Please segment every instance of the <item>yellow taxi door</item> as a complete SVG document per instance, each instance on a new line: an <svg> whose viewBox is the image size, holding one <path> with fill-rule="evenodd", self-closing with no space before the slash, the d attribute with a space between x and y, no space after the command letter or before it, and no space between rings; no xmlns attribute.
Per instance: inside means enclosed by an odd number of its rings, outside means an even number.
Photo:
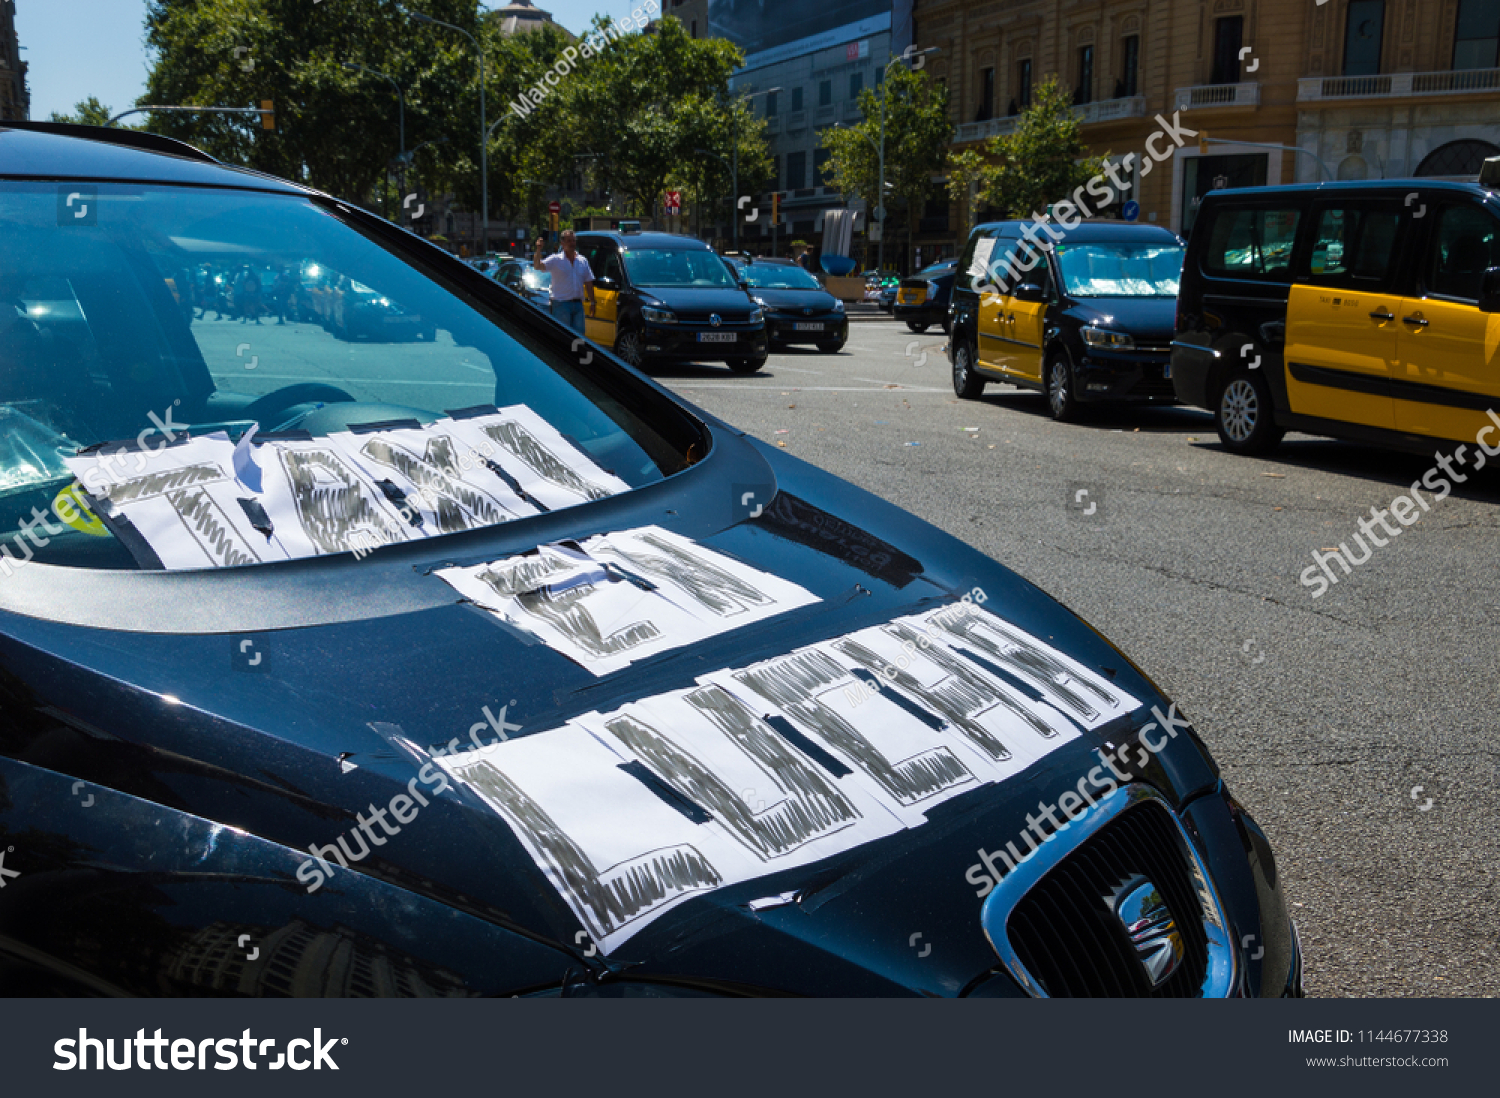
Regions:
<svg viewBox="0 0 1500 1098"><path fill-rule="evenodd" d="M623 279L619 254L612 241L598 242L585 256L595 277L594 290L594 307L591 313L585 296L585 334L588 339L608 349L613 348L616 335L618 302Z"/></svg>
<svg viewBox="0 0 1500 1098"><path fill-rule="evenodd" d="M1026 281L1041 288L1040 300L1023 300L1013 292L1008 300L1007 316L1011 343L1011 373L1041 384L1043 374L1044 336L1047 314L1053 295L1051 270L1046 256L1042 256L1040 265L1026 276Z"/></svg>
<svg viewBox="0 0 1500 1098"><path fill-rule="evenodd" d="M1014 242L988 237L977 239L969 270L972 276L972 288L978 297L976 324L977 340L976 356L978 368L994 372L1000 370L1004 355L1005 280L1007 276L1004 261L995 256L996 250L1011 246Z"/></svg>
<svg viewBox="0 0 1500 1098"><path fill-rule="evenodd" d="M1293 413L1389 430L1395 426L1389 379L1395 358L1401 295L1392 292L1397 276L1398 247L1404 222L1399 202L1352 201L1322 205L1315 209L1313 247L1305 269L1289 292L1284 356L1289 404Z"/></svg>
<svg viewBox="0 0 1500 1098"><path fill-rule="evenodd" d="M1396 426L1398 430L1443 439L1472 440L1478 431L1491 422L1484 410L1500 407L1500 314L1480 312L1478 303L1484 270L1500 263L1500 221L1477 205L1449 205L1438 211L1417 266L1416 295L1402 299L1398 312L1397 356L1391 373Z"/></svg>

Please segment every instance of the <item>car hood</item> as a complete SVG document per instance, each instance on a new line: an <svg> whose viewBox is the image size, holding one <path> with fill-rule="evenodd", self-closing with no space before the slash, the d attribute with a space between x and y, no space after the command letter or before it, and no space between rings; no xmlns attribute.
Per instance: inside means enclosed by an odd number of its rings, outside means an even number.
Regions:
<svg viewBox="0 0 1500 1098"><path fill-rule="evenodd" d="M1066 314L1085 325L1092 325L1130 333L1138 342L1169 343L1175 330L1176 298L1112 297L1102 298L1074 299Z"/></svg>
<svg viewBox="0 0 1500 1098"><path fill-rule="evenodd" d="M642 304L649 305L656 303L661 307L690 316L715 312L730 314L748 311L753 305L745 291L736 288L728 289L681 287L662 287L642 286L637 288Z"/></svg>
<svg viewBox="0 0 1500 1098"><path fill-rule="evenodd" d="M935 528L804 463L711 422L714 445L705 460L665 481L584 506L432 541L387 547L367 560L332 557L214 573L87 573L31 563L21 581L0 580L0 741L5 755L100 787L271 845L283 860L263 875L300 902L348 894L372 877L434 904L517 930L557 952L557 975L695 981L698 987L806 994L958 994L993 975L999 960L982 931L975 873L983 854L1020 839L1029 816L1098 765L1102 745L1127 741L1165 699L1116 648L1030 583ZM775 757L718 753L706 774L678 752L679 783L662 780L663 755L599 742L597 717L700 686L712 677L914 615L977 606L1018 636L1062 653L1126 701L1119 715L1093 727L1076 719L1056 745L1030 743L1033 760L924 801L913 791L945 782L941 760L913 764L904 801L861 792L836 809L810 793L772 825L738 824L773 845L795 831L853 829L827 856L801 860L747 847L725 856L722 807L755 815L786 802L815 769L824 787L867 747L838 755L765 705L764 723L783 737ZM458 596L432 573L441 566L502 559L541 544L655 524L739 563L805 589L816 601L601 676ZM887 728L901 696L871 675L868 699L827 698L886 760L927 757ZM1190 736L1150 759L1145 777L1177 800L1212 786L1216 776ZM790 743L816 765L776 771ZM500 994L524 989L472 976L471 989ZM964 658L1002 678L1010 674L969 647ZM65 803L55 819L29 822L67 835ZM978 777L983 763L969 743L960 754ZM416 815L391 834L398 809Z"/></svg>
<svg viewBox="0 0 1500 1098"><path fill-rule="evenodd" d="M810 309L817 313L826 312L835 308L837 299L825 291L806 289L772 289L752 288L751 292L752 296L762 301L772 309L793 312Z"/></svg>

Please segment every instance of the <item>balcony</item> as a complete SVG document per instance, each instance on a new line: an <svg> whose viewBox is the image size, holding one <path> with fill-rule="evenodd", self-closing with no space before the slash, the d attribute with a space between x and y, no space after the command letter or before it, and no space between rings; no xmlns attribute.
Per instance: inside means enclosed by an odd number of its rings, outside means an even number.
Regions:
<svg viewBox="0 0 1500 1098"><path fill-rule="evenodd" d="M813 116L813 126L820 128L835 121L837 113L837 107L829 103L829 105L821 105L814 109Z"/></svg>
<svg viewBox="0 0 1500 1098"><path fill-rule="evenodd" d="M850 99L844 103L842 112L844 120L849 121L859 121L863 119L863 113L857 100Z"/></svg>
<svg viewBox="0 0 1500 1098"><path fill-rule="evenodd" d="M954 141L959 143L982 140L1014 132L1019 116L1012 116L980 122L961 124L956 129Z"/></svg>
<svg viewBox="0 0 1500 1098"><path fill-rule="evenodd" d="M806 128L807 122L807 113L805 110L791 111L785 115L785 128L788 133L798 132Z"/></svg>
<svg viewBox="0 0 1500 1098"><path fill-rule="evenodd" d="M1297 98L1299 102L1333 99L1378 98L1408 98L1424 96L1466 94L1475 92L1500 91L1500 68L1411 73L1395 73L1370 76L1299 78Z"/></svg>
<svg viewBox="0 0 1500 1098"><path fill-rule="evenodd" d="M1252 81L1233 84L1215 84L1178 88L1175 94L1175 110L1236 107L1253 107L1259 104L1260 83Z"/></svg>
<svg viewBox="0 0 1500 1098"><path fill-rule="evenodd" d="M1146 114L1145 97L1135 96L1091 102L1077 109L1076 113L1083 124L1142 117Z"/></svg>

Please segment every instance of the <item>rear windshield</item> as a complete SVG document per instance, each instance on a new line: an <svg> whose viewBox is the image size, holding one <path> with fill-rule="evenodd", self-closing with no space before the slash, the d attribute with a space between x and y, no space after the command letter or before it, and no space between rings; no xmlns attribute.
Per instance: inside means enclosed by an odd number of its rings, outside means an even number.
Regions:
<svg viewBox="0 0 1500 1098"><path fill-rule="evenodd" d="M1194 230L1195 237L1202 233L1206 239L1202 261L1203 270L1213 276L1240 279L1292 282L1291 263L1301 211L1293 207L1251 207L1218 205L1206 226L1201 217Z"/></svg>
<svg viewBox="0 0 1500 1098"><path fill-rule="evenodd" d="M215 567L356 550L523 518L653 482L682 466L682 456L651 427L602 391L570 356L448 283L440 268L423 268L302 197L150 185L5 183L0 192L0 570L33 557L54 564L108 567Z"/></svg>
<svg viewBox="0 0 1500 1098"><path fill-rule="evenodd" d="M751 288L780 289L821 290L822 286L813 275L798 266L775 264L761 264L751 263L740 267L740 275Z"/></svg>

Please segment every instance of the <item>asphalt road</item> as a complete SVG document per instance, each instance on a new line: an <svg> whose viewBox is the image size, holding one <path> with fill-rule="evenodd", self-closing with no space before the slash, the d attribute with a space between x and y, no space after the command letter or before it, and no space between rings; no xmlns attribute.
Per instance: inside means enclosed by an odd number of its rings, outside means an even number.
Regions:
<svg viewBox="0 0 1500 1098"><path fill-rule="evenodd" d="M1467 996L1500 994L1500 768L1493 743L1500 692L1500 604L1495 547L1500 518L1500 475L1477 473L1320 598L1297 581L1316 551L1350 541L1372 506L1384 508L1434 464L1428 459L1294 434L1266 459L1237 458L1221 449L1208 414L1180 408L1101 410L1075 426L1053 423L1040 396L993 384L979 402L954 398L940 332L917 336L890 321L857 322L843 353L775 353L759 375L735 376L716 366L653 369L658 380L717 415L909 510L983 550L1059 598L1127 652L1189 715L1220 761L1227 784L1268 830L1303 939L1309 996Z"/></svg>

